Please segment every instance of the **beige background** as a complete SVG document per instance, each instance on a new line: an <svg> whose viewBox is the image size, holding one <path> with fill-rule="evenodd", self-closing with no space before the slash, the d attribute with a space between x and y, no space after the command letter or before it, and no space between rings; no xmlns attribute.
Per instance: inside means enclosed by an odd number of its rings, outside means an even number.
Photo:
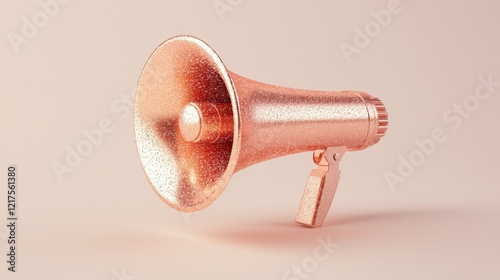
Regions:
<svg viewBox="0 0 500 280"><path fill-rule="evenodd" d="M362 28L373 19L370 12L385 9L389 1L228 1L235 6L219 18L212 1L68 1L16 54L9 40L10 32L21 34L24 16L29 19L42 10L37 1L0 0L0 79L1 83L0 118L0 217L1 279L149 279L299 279L285 273L295 265L309 264L308 279L437 279L484 280L500 278L500 191L498 180L500 86L455 130L443 117L444 112L473 95L480 75L500 82L500 5L498 1L455 1L401 0L402 11L348 63L338 46L343 42L353 44L355 27ZM190 34L203 39L217 51L229 69L244 76L265 82L292 87L327 90L353 89L366 91L382 99L391 113L389 131L379 144L364 151L347 154L342 163L342 177L337 195L324 227L319 229L307 229L294 225L293 221L308 173L313 166L310 153L298 154L252 166L235 175L220 198L200 214L184 215L171 209L156 197L143 174L135 149L132 117L121 97L130 95L148 55L164 40L177 34ZM19 172L18 273L7 273L5 264L6 170L7 164L17 164ZM413 141L429 138L435 128L442 128L448 137L406 180L391 189L384 177L385 172L396 172L402 156L406 158L418 148ZM64 163L67 146L74 148L85 139L81 131L97 128L103 119L109 119L114 127L78 166L58 180L52 166L54 162ZM324 261L314 261L314 252L320 244L317 237L340 244Z"/></svg>

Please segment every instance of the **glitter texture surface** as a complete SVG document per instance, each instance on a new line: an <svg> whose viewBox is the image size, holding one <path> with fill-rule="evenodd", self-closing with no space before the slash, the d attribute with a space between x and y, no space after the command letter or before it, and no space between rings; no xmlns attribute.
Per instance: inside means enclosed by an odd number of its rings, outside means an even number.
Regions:
<svg viewBox="0 0 500 280"><path fill-rule="evenodd" d="M233 173L258 162L294 153L345 146L347 150L361 150L379 141L387 129L388 121L386 109L379 100L365 93L352 91L333 92L300 90L266 84L248 79L228 71L216 53L200 40L189 36L179 36L166 41L150 57L140 78L135 107L135 126L138 151L145 173L156 192L169 205L181 211L197 211L209 205L220 195ZM196 104L200 109L194 114L190 113L188 104Z"/></svg>

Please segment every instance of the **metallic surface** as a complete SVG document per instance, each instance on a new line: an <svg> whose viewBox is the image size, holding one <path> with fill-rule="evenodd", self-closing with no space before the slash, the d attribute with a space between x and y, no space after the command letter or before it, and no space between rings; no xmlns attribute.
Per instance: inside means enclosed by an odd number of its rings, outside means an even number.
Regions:
<svg viewBox="0 0 500 280"><path fill-rule="evenodd" d="M381 101L363 92L346 91L338 92L308 91L275 86L253 81L228 71L216 53L201 40L188 36L180 36L169 39L156 49L147 62L140 77L135 107L135 128L138 153L146 175L159 197L172 207L181 211L195 211L203 209L215 200L226 186L232 174L252 164L293 153L345 146L347 150L361 150L379 141L387 129L387 113Z"/></svg>
<svg viewBox="0 0 500 280"><path fill-rule="evenodd" d="M210 142L230 140L232 136L232 109L230 104L226 103L217 104L204 102L206 103L189 103L181 110L179 118L179 130L184 140L191 142Z"/></svg>
<svg viewBox="0 0 500 280"><path fill-rule="evenodd" d="M313 227L321 227L325 219L335 194L340 178L340 173L339 164L346 151L346 147L330 147L324 150L316 150L313 155L313 161L319 166L311 171L299 207L296 217L296 222L305 225Z"/></svg>
<svg viewBox="0 0 500 280"><path fill-rule="evenodd" d="M237 171L253 164L273 158L306 151L312 151L329 147L346 146L349 151L360 150L368 147L378 142L385 133L388 123L385 108L379 100L363 92L347 91L337 92L315 91L288 88L261 83L230 73L232 80L237 92L240 105L241 132L243 141L241 142L240 157L236 167ZM254 135L262 134L265 130L267 135L264 140L255 139Z"/></svg>
<svg viewBox="0 0 500 280"><path fill-rule="evenodd" d="M137 147L140 159L147 177L159 197L173 208L183 211L195 211L206 207L221 193L234 171L240 148L240 121L238 117L239 103L228 72L217 55L204 43L192 37L183 36L170 39L157 48L147 61L140 78L136 97L134 117ZM196 141L186 141L181 134L179 119L182 111L188 103L201 103L228 104L232 109L226 119L230 121L230 140L217 142Z"/></svg>

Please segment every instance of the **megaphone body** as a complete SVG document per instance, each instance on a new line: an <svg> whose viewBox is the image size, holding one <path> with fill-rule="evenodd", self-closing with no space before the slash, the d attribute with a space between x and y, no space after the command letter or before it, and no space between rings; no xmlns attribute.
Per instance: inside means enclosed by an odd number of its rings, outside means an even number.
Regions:
<svg viewBox="0 0 500 280"><path fill-rule="evenodd" d="M182 211L198 211L212 203L221 193L234 173L246 167L269 159L306 151L314 151L314 161L319 167L311 172L297 216L296 222L312 226L321 226L333 198L340 174L338 164L345 151L362 150L378 142L388 128L388 118L386 110L380 100L364 92L350 91L333 92L302 90L271 85L251 80L228 71L214 51L199 39L188 36L178 36L168 40L155 50L146 63L139 81L135 107L135 126L136 140L139 156L148 180L160 198L173 208Z"/></svg>

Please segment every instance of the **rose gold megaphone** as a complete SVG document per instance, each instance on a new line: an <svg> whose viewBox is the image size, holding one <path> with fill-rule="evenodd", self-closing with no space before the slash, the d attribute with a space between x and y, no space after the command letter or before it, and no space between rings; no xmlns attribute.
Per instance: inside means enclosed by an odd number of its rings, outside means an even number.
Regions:
<svg viewBox="0 0 500 280"><path fill-rule="evenodd" d="M388 114L380 100L365 93L352 91L332 92L300 90L270 85L251 80L228 71L216 53L207 44L191 36L179 36L169 39L157 48L148 60L140 77L135 104L135 128L137 148L146 176L160 198L174 209L188 212L201 210L213 202L221 193L234 173L255 163L298 152L313 151L313 160L318 166L310 174L295 222L311 226L321 226L331 204L340 176L339 164L345 152L364 149L378 142L388 128Z"/></svg>

